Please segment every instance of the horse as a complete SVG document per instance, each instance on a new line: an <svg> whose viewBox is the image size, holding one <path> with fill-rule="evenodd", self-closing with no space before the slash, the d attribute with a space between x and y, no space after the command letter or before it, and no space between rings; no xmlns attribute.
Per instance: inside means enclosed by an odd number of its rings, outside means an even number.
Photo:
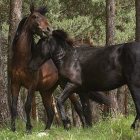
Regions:
<svg viewBox="0 0 140 140"><path fill-rule="evenodd" d="M27 19L27 17L22 19L15 34L13 41L12 50L13 48L13 55L11 61L9 65L9 72L11 80L12 103L11 120L12 118L11 124L11 128L14 133L15 129L15 122L17 111L17 101L19 93L21 86L23 86L28 89L28 93L27 100L25 104L25 109L27 118L26 129L27 133L30 133L31 131L32 126L30 120L31 102L35 91L39 91L41 95L45 109L46 109L48 119L47 122L45 129L50 129L51 123L52 123L54 114L51 105L51 97L58 84L58 73L56 68L52 61L52 60L47 61L40 69L39 72L32 72L32 73L27 70L28 61L29 61L31 54L31 50L33 49L34 45L34 40L33 36L35 33L43 37L49 34L51 34L52 30L48 23L43 15L47 12L45 12L45 7L40 7L36 10L35 11L33 5L31 5L30 9L31 13ZM73 94L70 98L70 99L74 105L78 114L81 115L82 113L81 108L80 110L80 105L77 100L75 95Z"/></svg>
<svg viewBox="0 0 140 140"><path fill-rule="evenodd" d="M19 93L21 86L23 86L28 89L28 93L27 100L25 104L26 117L27 117L26 129L27 133L30 133L31 131L32 126L30 120L31 103L35 90L40 92L43 102L45 108L47 112L48 121L45 129L49 129L53 119L53 112L51 106L51 96L55 88L55 85L58 79L57 69L56 68L51 61L51 60L44 64L41 68L39 72L34 72L32 73L28 72L27 67L31 54L31 45L33 48L33 36L35 33L41 36L42 37L46 36L52 32L52 29L48 23L46 19L42 14L43 10L46 8L40 7L37 12L36 10L35 12L34 7L32 4L30 7L30 11L31 13L28 18L24 18L20 23L18 28L15 34L12 47L13 51L13 55L10 62L9 67L9 73L11 80L12 105L11 114L11 128L13 132L14 132L16 128L15 126L15 122L17 111L17 102Z"/></svg>
<svg viewBox="0 0 140 140"><path fill-rule="evenodd" d="M58 105L60 110L63 123L68 123L68 119L65 113L64 107L64 103L71 94L75 92L79 94L88 93L88 91L109 91L127 84L133 99L136 109L137 114L135 120L131 126L134 130L136 126L135 123L140 120L140 80L140 43L134 42L120 44L103 47L97 47L85 45L78 45L82 47L76 48L72 47L75 45L73 40L71 40L66 32L59 30L55 30L57 31L53 31L53 34L45 39L40 39L36 46L36 51L33 53L29 63L28 68L33 71L37 71L40 66L49 59L51 58L55 64L58 70L59 75L59 79L66 83L66 85L61 95L58 99Z"/></svg>
<svg viewBox="0 0 140 140"><path fill-rule="evenodd" d="M31 130L32 126L30 120L31 102L35 91L39 91L43 101L43 104L46 110L48 119L47 122L45 129L50 129L50 127L52 123L54 115L52 106L51 105L51 97L59 82L58 79L58 72L52 60L48 60L43 66L41 66L38 72L29 72L27 68L31 55L31 51L33 51L35 45L33 35L36 34L40 35L41 37L45 37L50 34L52 33L52 29L46 20L44 16L46 12L47 12L46 7L42 6L35 9L34 11L34 7L32 4L30 7L31 14L27 17L23 18L19 24L16 32L14 37L12 46L13 54L11 61L9 65L9 72L11 80L12 103L11 118L11 128L14 133L15 129L16 131L15 122L17 111L17 102L19 93L21 86L23 86L28 89L28 93L27 100L25 104L25 109L27 118L26 129L27 133L31 133ZM75 94L73 94L69 97L75 108L75 109L79 116L83 125L83 127L85 123L83 118L83 114L81 106L76 97ZM97 96L92 93L91 92L90 97L91 98L100 103L110 104L110 101L101 96ZM61 86L62 88L62 83Z"/></svg>

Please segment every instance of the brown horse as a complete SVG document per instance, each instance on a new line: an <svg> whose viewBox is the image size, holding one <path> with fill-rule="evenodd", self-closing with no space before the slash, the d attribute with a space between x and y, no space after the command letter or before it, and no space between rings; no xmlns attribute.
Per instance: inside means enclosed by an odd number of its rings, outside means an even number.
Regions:
<svg viewBox="0 0 140 140"><path fill-rule="evenodd" d="M42 15L45 14L45 7L41 7L36 10L34 10L33 4L30 8L31 13L28 18L24 18L20 23L15 35L13 42L13 54L9 67L9 72L11 79L12 104L12 116L11 125L12 131L15 131L15 122L17 111L17 102L19 93L21 86L23 86L28 89L28 93L27 100L25 104L25 109L27 118L26 129L27 133L31 132L32 125L31 124L30 119L30 115L32 98L35 92L35 91L39 91L41 95L45 109L46 109L48 118L47 123L45 129L49 129L52 123L54 114L51 105L51 97L58 83L58 72L52 60L48 60L40 69L38 72L28 72L27 67L28 63L31 56L31 49L32 51L34 45L33 42L33 34L37 34L43 37L52 33L52 29L46 20L46 18ZM73 94L70 98L70 99L74 105L77 112L81 118L82 121L82 110L80 105L75 95Z"/></svg>

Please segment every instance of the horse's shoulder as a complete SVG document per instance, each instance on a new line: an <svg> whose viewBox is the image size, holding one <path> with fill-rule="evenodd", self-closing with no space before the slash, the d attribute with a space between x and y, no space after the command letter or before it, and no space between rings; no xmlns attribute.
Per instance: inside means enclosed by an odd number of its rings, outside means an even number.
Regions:
<svg viewBox="0 0 140 140"><path fill-rule="evenodd" d="M76 83L77 85L81 85L82 83L82 78L81 71L82 73L80 62L78 58L76 57L68 57L72 59L67 59L69 60L65 61L67 63L63 63L63 65L60 70L59 73L61 76L61 77L65 77L65 81L66 80Z"/></svg>

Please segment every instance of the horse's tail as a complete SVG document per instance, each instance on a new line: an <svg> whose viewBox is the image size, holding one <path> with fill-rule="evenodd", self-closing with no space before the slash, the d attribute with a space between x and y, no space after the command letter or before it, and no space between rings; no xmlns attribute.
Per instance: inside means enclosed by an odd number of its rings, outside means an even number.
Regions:
<svg viewBox="0 0 140 140"><path fill-rule="evenodd" d="M108 106L111 106L113 103L113 101L107 96L100 92L91 92L90 90L89 95L89 99L90 99L100 104L104 104Z"/></svg>

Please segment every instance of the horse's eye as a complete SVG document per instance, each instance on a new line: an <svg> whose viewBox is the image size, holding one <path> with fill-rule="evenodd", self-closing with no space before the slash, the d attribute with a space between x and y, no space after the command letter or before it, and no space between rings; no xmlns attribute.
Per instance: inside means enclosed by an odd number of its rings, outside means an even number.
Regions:
<svg viewBox="0 0 140 140"><path fill-rule="evenodd" d="M37 19L38 17L39 16L33 15L32 18Z"/></svg>

